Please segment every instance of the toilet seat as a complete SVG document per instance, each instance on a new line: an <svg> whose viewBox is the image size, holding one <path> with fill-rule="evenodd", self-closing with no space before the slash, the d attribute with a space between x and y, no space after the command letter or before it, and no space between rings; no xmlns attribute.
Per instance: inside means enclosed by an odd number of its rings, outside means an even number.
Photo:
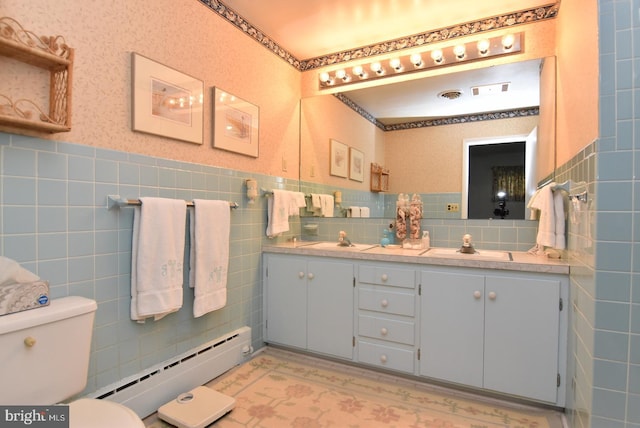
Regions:
<svg viewBox="0 0 640 428"><path fill-rule="evenodd" d="M69 416L70 428L144 428L144 424L134 411L118 403L106 400L82 398L69 404Z"/></svg>

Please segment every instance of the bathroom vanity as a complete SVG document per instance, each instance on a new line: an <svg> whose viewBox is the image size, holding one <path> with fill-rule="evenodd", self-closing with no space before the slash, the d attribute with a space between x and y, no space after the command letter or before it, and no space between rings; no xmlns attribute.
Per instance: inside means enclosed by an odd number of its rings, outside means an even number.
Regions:
<svg viewBox="0 0 640 428"><path fill-rule="evenodd" d="M467 257L437 249L430 255L428 251L383 248L378 246L338 247L330 243L307 245L298 243L263 247L264 311L264 337L266 342L441 383L501 394L564 408L566 386L568 277L569 267L566 263L524 253L485 252L483 257Z"/></svg>

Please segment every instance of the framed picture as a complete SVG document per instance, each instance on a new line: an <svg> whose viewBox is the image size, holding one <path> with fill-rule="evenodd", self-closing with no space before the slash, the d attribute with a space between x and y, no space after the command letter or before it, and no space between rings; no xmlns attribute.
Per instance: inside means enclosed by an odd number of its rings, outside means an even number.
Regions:
<svg viewBox="0 0 640 428"><path fill-rule="evenodd" d="M203 81L166 66L133 52L131 58L132 82L132 130L163 136L193 143L203 144Z"/></svg>
<svg viewBox="0 0 640 428"><path fill-rule="evenodd" d="M363 182L364 178L364 153L350 146L349 151L349 178L356 181Z"/></svg>
<svg viewBox="0 0 640 428"><path fill-rule="evenodd" d="M221 89L214 86L213 91L213 147L238 153L258 158L259 146L259 108L256 106Z"/></svg>
<svg viewBox="0 0 640 428"><path fill-rule="evenodd" d="M333 139L330 139L330 175L347 178L348 174L348 163L349 157L348 146Z"/></svg>

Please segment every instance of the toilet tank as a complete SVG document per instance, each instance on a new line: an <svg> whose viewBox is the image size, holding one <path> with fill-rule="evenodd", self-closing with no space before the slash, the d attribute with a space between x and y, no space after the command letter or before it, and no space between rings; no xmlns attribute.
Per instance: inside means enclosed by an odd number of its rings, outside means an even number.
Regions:
<svg viewBox="0 0 640 428"><path fill-rule="evenodd" d="M0 317L0 377L2 384L0 391L0 402L4 405L46 405L59 403L85 389L87 380L93 324L97 303L93 300L77 296L70 296L52 300L49 306L6 315Z"/></svg>

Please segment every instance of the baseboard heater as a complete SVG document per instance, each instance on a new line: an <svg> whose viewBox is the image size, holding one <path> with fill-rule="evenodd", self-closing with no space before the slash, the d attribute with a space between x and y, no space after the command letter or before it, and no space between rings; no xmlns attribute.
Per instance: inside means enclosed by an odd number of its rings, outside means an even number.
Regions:
<svg viewBox="0 0 640 428"><path fill-rule="evenodd" d="M243 327L231 333L142 372L95 392L91 397L105 399L123 404L136 412L140 418L144 418L153 413L161 406L179 395L205 383L245 361L251 352L251 328Z"/></svg>

